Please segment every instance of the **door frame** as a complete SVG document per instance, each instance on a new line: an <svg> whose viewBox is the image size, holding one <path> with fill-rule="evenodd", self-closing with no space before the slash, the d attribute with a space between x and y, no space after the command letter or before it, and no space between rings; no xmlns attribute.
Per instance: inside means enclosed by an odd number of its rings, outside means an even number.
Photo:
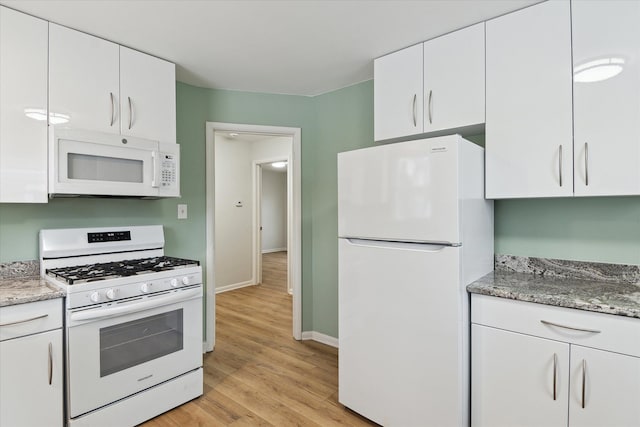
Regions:
<svg viewBox="0 0 640 427"><path fill-rule="evenodd" d="M205 351L212 351L215 344L215 277L214 270L215 250L214 246L215 204L215 132L231 132L260 134L276 136L288 136L292 137L291 149L289 153L288 176L288 185L293 202L287 209L290 216L288 239L288 266L292 292L292 329L293 339L302 340L302 281L301 268L302 264L301 225L301 128L216 122L207 121L205 125L206 172L205 180L206 202L206 270Z"/></svg>

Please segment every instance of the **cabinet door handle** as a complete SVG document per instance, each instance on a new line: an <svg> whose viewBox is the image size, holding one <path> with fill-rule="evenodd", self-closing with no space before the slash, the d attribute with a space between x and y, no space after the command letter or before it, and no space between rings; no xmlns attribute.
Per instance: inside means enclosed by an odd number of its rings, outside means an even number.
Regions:
<svg viewBox="0 0 640 427"><path fill-rule="evenodd" d="M581 400L581 405L583 409L585 408L585 404L586 384L586 361L587 360L583 359L582 364L582 379Z"/></svg>
<svg viewBox="0 0 640 427"><path fill-rule="evenodd" d="M570 326L568 326L548 321L544 320L540 320L540 322L546 325L554 326L577 331L593 333L601 333L601 331L600 330L581 328Z"/></svg>
<svg viewBox="0 0 640 427"><path fill-rule="evenodd" d="M114 117L115 108L114 103L114 96L112 92L110 92L110 100L111 104L110 115L110 126L113 126L115 120Z"/></svg>
<svg viewBox="0 0 640 427"><path fill-rule="evenodd" d="M589 184L589 180L588 167L589 163L588 158L588 144L589 143L585 142L585 154L584 158L585 164L585 185L588 186Z"/></svg>
<svg viewBox="0 0 640 427"><path fill-rule="evenodd" d="M50 342L48 346L48 382L50 386L52 384L53 366L52 344L51 342Z"/></svg>
<svg viewBox="0 0 640 427"><path fill-rule="evenodd" d="M563 154L562 145L559 145L559 186L561 187L563 186L562 171L562 156Z"/></svg>
<svg viewBox="0 0 640 427"><path fill-rule="evenodd" d="M413 101L413 108L412 106L413 112L413 119L414 127L418 126L417 125L417 109L416 111L417 105L417 94L414 94Z"/></svg>
<svg viewBox="0 0 640 427"><path fill-rule="evenodd" d="M553 401L557 400L557 355L558 354L554 353L553 358Z"/></svg>
<svg viewBox="0 0 640 427"><path fill-rule="evenodd" d="M132 102L131 97L128 97L129 116L129 118L128 129L130 130L132 126L133 114Z"/></svg>
<svg viewBox="0 0 640 427"><path fill-rule="evenodd" d="M432 124L432 90L429 91L428 102L428 113L429 123Z"/></svg>
<svg viewBox="0 0 640 427"><path fill-rule="evenodd" d="M22 320L4 323L2 324L0 324L0 327L5 326L13 325L17 324L24 323L40 319L48 317L48 314L44 314L44 315L34 317Z"/></svg>

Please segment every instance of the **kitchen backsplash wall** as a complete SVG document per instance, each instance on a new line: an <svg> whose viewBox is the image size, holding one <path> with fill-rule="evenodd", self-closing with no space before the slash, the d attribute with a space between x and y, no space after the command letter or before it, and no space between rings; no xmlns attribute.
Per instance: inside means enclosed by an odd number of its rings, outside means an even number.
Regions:
<svg viewBox="0 0 640 427"><path fill-rule="evenodd" d="M0 262L38 259L38 229L45 228L153 224L165 224L168 255L205 260L205 121L302 127L302 217L303 329L337 337L337 215L336 152L373 145L373 83L368 81L314 98L205 89L177 83L177 135L181 146L182 178L182 198L176 200L56 199L45 205L0 204ZM495 241L497 253L526 256L640 265L640 197L606 197L602 198L507 200L497 201L495 207ZM189 219L176 220L177 203L189 204Z"/></svg>

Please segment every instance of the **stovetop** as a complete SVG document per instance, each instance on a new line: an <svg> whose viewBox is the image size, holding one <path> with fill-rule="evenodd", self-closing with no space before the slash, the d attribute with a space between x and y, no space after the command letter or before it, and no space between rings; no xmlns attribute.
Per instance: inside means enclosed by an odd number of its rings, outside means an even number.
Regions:
<svg viewBox="0 0 640 427"><path fill-rule="evenodd" d="M198 266L200 265L199 261L163 256L149 258L135 259L120 261L67 267L47 269L46 274L51 277L58 279L69 285L74 285L110 279L141 275L163 271L176 270L183 268Z"/></svg>

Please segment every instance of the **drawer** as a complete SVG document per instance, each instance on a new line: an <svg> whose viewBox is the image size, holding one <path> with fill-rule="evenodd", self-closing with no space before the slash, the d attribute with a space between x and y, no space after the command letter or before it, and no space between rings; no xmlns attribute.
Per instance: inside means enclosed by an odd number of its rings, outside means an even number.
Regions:
<svg viewBox="0 0 640 427"><path fill-rule="evenodd" d="M616 352L633 356L640 357L640 319L559 307L476 294L472 294L471 313L472 323L478 324L584 346ZM584 330L568 329L567 327Z"/></svg>
<svg viewBox="0 0 640 427"><path fill-rule="evenodd" d="M63 311L62 302L62 298L61 298L8 306L0 307L0 341L60 328L62 327L62 317Z"/></svg>

